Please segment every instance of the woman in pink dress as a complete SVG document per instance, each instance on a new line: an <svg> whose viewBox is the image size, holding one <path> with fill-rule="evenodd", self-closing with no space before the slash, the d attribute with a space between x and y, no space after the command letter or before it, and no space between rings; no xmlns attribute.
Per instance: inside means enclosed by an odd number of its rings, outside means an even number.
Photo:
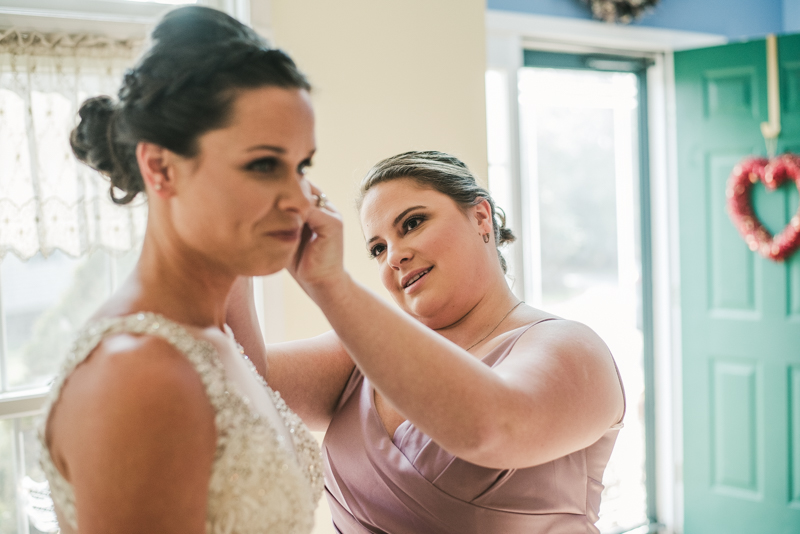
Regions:
<svg viewBox="0 0 800 534"><path fill-rule="evenodd" d="M242 299L242 284L229 309L229 319L252 355L266 358L269 381L310 426L327 430L323 448L327 494L336 528L343 533L596 533L603 474L624 415L624 392L613 358L602 340L585 325L559 318L519 301L506 284L504 261L498 247L514 239L490 197L460 160L440 152L409 152L379 162L362 182L359 209L367 249L378 264L382 282L403 312L396 310L352 279L342 266L342 221L335 209L322 198L306 223L315 235L302 247L291 273L324 313L335 331L317 338L263 348Z"/></svg>

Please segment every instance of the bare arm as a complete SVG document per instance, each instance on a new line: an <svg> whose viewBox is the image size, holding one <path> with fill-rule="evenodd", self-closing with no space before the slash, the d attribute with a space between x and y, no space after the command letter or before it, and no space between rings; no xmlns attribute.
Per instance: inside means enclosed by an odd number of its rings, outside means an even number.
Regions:
<svg viewBox="0 0 800 534"><path fill-rule="evenodd" d="M353 357L378 390L399 412L451 453L476 464L498 468L517 468L541 464L583 448L597 441L621 416L623 403L619 382L608 350L595 334L585 326L565 321L555 321L534 327L520 339L509 357L494 371L462 349L392 308L354 282L340 279L332 287L314 293L314 297Z"/></svg>
<svg viewBox="0 0 800 534"><path fill-rule="evenodd" d="M158 532L204 534L209 480L216 444L214 413L199 377L189 361L161 339L118 336L106 340L94 353L90 362L81 366L70 376L50 422L53 459L74 488L81 534Z"/></svg>
<svg viewBox="0 0 800 534"><path fill-rule="evenodd" d="M228 298L226 312L226 322L231 328L238 343L240 343L246 354L254 364L261 375L267 379L269 372L266 356L265 344L257 317L252 279L251 277L239 277L234 284Z"/></svg>
<svg viewBox="0 0 800 534"><path fill-rule="evenodd" d="M252 279L241 277L235 283L228 302L227 321L239 342L273 389L279 392L292 410L296 412L311 429L321 431L326 429L349 376L354 368L353 362L333 331L314 338L265 346L258 323L253 296Z"/></svg>
<svg viewBox="0 0 800 534"><path fill-rule="evenodd" d="M308 243L295 268L295 277L323 311L352 357L381 394L404 416L448 451L468 461L489 467L512 468L539 465L592 444L621 417L623 403L620 386L607 348L592 331L581 325L564 321L545 323L528 331L520 340L509 358L494 371L454 344L388 305L354 281L342 268L340 241L341 223L336 214L318 210L308 219L317 237Z"/></svg>
<svg viewBox="0 0 800 534"><path fill-rule="evenodd" d="M319 431L326 430L348 379L354 368L354 363L335 333L333 331L305 340L270 345L267 350L270 373L270 386L279 391L286 402L303 420L312 430Z"/></svg>

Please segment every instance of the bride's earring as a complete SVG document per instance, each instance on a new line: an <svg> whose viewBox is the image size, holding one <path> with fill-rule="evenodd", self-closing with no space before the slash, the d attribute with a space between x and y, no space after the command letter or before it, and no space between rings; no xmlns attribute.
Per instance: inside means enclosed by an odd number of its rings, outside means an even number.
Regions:
<svg viewBox="0 0 800 534"><path fill-rule="evenodd" d="M484 243L489 243L490 235L491 234L487 233L482 235Z"/></svg>

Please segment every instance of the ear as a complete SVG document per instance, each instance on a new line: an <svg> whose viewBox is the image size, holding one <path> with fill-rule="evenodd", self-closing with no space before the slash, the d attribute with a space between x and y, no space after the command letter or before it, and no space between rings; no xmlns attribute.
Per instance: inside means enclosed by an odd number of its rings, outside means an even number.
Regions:
<svg viewBox="0 0 800 534"><path fill-rule="evenodd" d="M493 227L492 212L490 202L484 198L479 203L473 206L473 215L477 223L480 234L493 233Z"/></svg>
<svg viewBox="0 0 800 534"><path fill-rule="evenodd" d="M170 170L170 161L173 153L157 144L146 142L138 142L136 149L136 157L148 196L156 195L165 198L174 194L174 180L171 179L173 174Z"/></svg>

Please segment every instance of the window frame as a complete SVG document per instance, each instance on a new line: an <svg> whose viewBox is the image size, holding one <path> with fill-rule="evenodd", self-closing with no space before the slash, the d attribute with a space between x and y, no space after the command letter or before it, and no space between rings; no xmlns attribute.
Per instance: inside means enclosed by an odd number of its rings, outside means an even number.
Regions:
<svg viewBox="0 0 800 534"><path fill-rule="evenodd" d="M165 11L175 6L162 3L145 1L109 0L4 0L0 13L38 17L63 18L112 22L124 22L144 24L149 24L153 22Z"/></svg>
<svg viewBox="0 0 800 534"><path fill-rule="evenodd" d="M70 33L89 32L112 36L116 38L145 38L149 29L153 27L162 15L181 4L166 4L153 1L125 0L3 0L0 10L0 27L17 27L45 32L62 31ZM219 9L237 18L246 24L250 24L250 0L197 0L197 5L203 5Z"/></svg>
<svg viewBox="0 0 800 534"><path fill-rule="evenodd" d="M573 70L582 70L631 73L636 76L638 89L637 146L639 150L637 175L639 235L640 261L642 282L641 291L643 350L645 433L645 461L646 515L650 526L658 523L656 498L655 431L654 381L653 300L650 191L649 121L647 72L654 63L653 53L643 53L620 55L570 53L543 51L531 44L526 44L523 51L523 67L531 67ZM593 59L619 63L621 67L595 68L588 64ZM542 269L540 263L529 267L524 273L533 271L540 273ZM539 208L531 205L527 211L535 218ZM524 242L532 247L534 240L529 236ZM538 293L538 288L529 288L529 293ZM532 299L534 295L526 294L527 299Z"/></svg>
<svg viewBox="0 0 800 534"><path fill-rule="evenodd" d="M649 472L655 474L655 496L648 495L649 515L658 522L640 529L645 532L666 526L666 532L681 532L683 524L682 461L682 410L678 249L676 146L674 119L675 90L672 63L673 50L717 45L727 42L727 38L719 35L633 26L611 25L595 21L525 14L489 9L486 17L487 39L487 71L501 72L506 81L506 123L509 147L505 158L509 166L506 189L510 191L513 202L509 214L513 227L531 228L532 218L525 205L531 194L522 173L517 72L524 64L524 51L528 49L577 54L595 53L650 58L655 62L646 72L648 126L650 227L652 274L652 310L653 316L651 376L659 376L658 384L649 383L653 405L651 409L653 451L648 450ZM538 252L528 235L512 245L511 259L515 294L536 302L537 282L525 273L537 273Z"/></svg>
<svg viewBox="0 0 800 534"><path fill-rule="evenodd" d="M149 1L109 0L5 0L0 7L0 29L12 27L46 33L52 32L85 33L111 36L118 39L144 40L162 15L181 4L167 4ZM8 392L5 354L6 320L2 297L0 293L0 408L0 420L12 421L12 454L14 466L14 478L18 483L25 472L25 453L19 448L22 444L20 422L23 418L41 414L50 392L50 385L16 389ZM198 0L197 4L216 8L228 13L246 24L250 24L250 0ZM29 532L29 522L22 500L16 497L17 531L21 534ZM119 285L115 261L109 261L107 265L111 290ZM265 291L265 287L259 279L256 284L257 296ZM282 341L282 331L269 336L272 341ZM256 298L256 302L261 304L264 300ZM264 313L260 306L259 315Z"/></svg>
<svg viewBox="0 0 800 534"><path fill-rule="evenodd" d="M149 29L165 12L180 6L150 1L108 0L5 0L0 7L0 26L16 26L26 29L45 32L57 30L72 31L84 31L119 36L121 31L124 36L144 39ZM24 417L41 411L49 391L47 386L9 391L4 387L0 387L0 419ZM245 22L249 22L250 0L198 0L196 5L204 5L223 10ZM0 297L0 345L4 345L6 325L2 301ZM0 356L0 380L6 381L5 358ZM116 283L113 268L111 274L112 284Z"/></svg>

